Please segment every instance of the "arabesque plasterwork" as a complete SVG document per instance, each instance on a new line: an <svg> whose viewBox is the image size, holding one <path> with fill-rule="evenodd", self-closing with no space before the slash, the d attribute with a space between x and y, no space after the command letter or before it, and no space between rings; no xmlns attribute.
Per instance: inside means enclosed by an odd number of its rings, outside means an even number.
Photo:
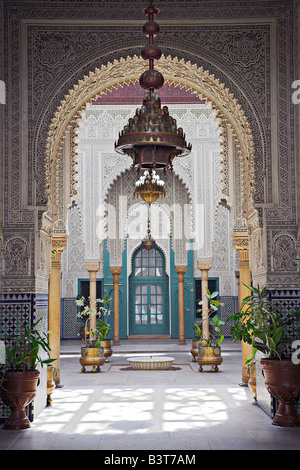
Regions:
<svg viewBox="0 0 300 470"><path fill-rule="evenodd" d="M240 153L243 157L244 173L248 174L244 182L245 197L250 201L254 184L253 166L254 158L253 142L249 125L243 111L237 101L222 84L206 71L193 64L169 57L160 59L160 70L168 83L179 84L195 92L200 96L206 98L216 113L217 117L221 122L230 124L236 137ZM48 166L49 193L55 196L56 192L56 176L51 171L51 167L56 168L57 153L60 149L65 132L70 122L80 118L85 109L87 103L93 98L119 84L134 82L146 68L143 60L137 57L127 58L102 67L93 72L80 83L73 88L65 98L52 121L47 142L47 157L49 161L53 161L53 165Z"/></svg>
<svg viewBox="0 0 300 470"><path fill-rule="evenodd" d="M190 2L166 2L165 8L163 44L165 53L160 62L161 69L167 81L189 88L210 101L218 121L224 156L234 143L234 151L240 161L240 189L243 214L246 219L250 242L250 264L272 288L288 287L292 279L291 263L286 264L281 247L291 246L293 252L297 238L294 131L293 116L294 110L290 103L290 85L293 78L293 5L288 0L280 3L271 0L263 7L260 2L234 3L235 16L244 19L242 23L234 25L226 23L229 2L224 1L218 5L196 8ZM36 254L50 248L45 238L50 237L57 221L56 230L64 230L61 216L58 212L62 191L58 170L61 164L60 155L64 141L71 140L75 146L68 147L72 164L68 166L70 181L64 184L64 194L70 198L65 203L66 209L76 195L76 143L77 121L85 111L86 104L94 97L115 85L137 80L145 64L137 56L137 36L140 30L131 25L120 40L121 28L112 23L110 29L105 26L107 19L113 22L116 14L113 8L114 2L104 1L97 12L93 11L92 2L86 2L86 9L79 6L71 10L60 2L46 2L33 8L29 1L4 2L5 39L4 44L4 76L8 83L8 96L5 119L10 116L4 143L4 189L7 199L4 209L5 228L3 232L3 249L15 235L17 224L21 227L18 235L27 241L30 257L28 279L21 278L15 282L5 273L5 289L11 291L36 290L34 277L38 273L47 276L47 256ZM222 177L224 204L233 204L227 186L229 170L226 158L222 159ZM128 2L120 18L134 20L140 19L139 2ZM71 25L66 26L62 18L71 18L81 25L77 33ZM177 21L175 28L172 22L181 17L181 3L185 5L185 23ZM29 85L20 81L20 56L24 57L22 73ZM21 181L22 170L28 171L28 187ZM46 178L44 151L48 132ZM278 235L286 222L286 238ZM279 267L278 272L272 271L272 263ZM28 124L19 117L28 115ZM113 37L115 50L109 43ZM257 247L262 247L257 259Z"/></svg>

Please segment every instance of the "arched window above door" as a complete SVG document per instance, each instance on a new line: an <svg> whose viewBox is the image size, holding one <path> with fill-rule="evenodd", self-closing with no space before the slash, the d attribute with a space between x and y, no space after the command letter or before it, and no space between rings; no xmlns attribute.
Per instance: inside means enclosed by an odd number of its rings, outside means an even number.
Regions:
<svg viewBox="0 0 300 470"><path fill-rule="evenodd" d="M150 249L152 250L147 250L143 248L135 255L133 270L134 276L139 277L157 276L159 277L163 275L164 266L163 265L163 258L159 251L155 248Z"/></svg>

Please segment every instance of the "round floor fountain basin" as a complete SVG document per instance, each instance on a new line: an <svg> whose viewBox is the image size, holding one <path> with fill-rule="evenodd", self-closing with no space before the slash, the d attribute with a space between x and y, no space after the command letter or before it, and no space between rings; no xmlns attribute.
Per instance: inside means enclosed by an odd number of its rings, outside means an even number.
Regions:
<svg viewBox="0 0 300 470"><path fill-rule="evenodd" d="M129 358L127 359L130 364L131 368L135 370L167 370L171 367L174 360L174 358L172 357L158 357L147 356L143 357Z"/></svg>

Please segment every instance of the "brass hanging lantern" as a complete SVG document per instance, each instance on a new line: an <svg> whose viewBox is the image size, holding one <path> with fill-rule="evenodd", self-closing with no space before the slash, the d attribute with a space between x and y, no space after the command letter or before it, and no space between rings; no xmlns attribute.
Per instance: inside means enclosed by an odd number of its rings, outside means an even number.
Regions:
<svg viewBox="0 0 300 470"><path fill-rule="evenodd" d="M152 238L151 233L150 224L151 226L150 218L150 214L151 206L149 203L148 208L148 224L147 233L146 237L142 240L142 243L141 243L144 248L148 250L151 250L156 244L155 240Z"/></svg>
<svg viewBox="0 0 300 470"><path fill-rule="evenodd" d="M149 172L147 169L144 173L135 184L136 187L134 193L135 197L141 197L147 204L151 204L156 201L160 197L165 196L164 182L160 178L158 174L154 170L150 169Z"/></svg>
<svg viewBox="0 0 300 470"><path fill-rule="evenodd" d="M184 133L182 128L177 128L176 120L170 116L167 105L161 108L161 102L157 91L163 86L164 78L160 72L154 69L154 62L160 59L161 55L161 50L153 43L154 37L159 33L159 25L152 19L161 11L154 7L151 2L150 6L144 9L143 13L148 16L148 20L143 27L143 34L149 38L149 44L142 49L142 55L143 59L149 62L149 70L145 71L140 77L139 82L145 93L143 104L141 108L137 109L134 117L129 119L128 124L123 128L115 145L116 152L129 155L133 161L133 167L139 169L149 169L153 168L166 170L168 167L172 172L172 163L174 158L188 155L191 151L192 146L186 142Z"/></svg>

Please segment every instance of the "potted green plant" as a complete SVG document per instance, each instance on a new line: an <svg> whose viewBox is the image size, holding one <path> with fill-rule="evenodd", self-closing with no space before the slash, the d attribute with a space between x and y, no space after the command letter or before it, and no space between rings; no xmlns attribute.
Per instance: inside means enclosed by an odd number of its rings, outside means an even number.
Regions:
<svg viewBox="0 0 300 470"><path fill-rule="evenodd" d="M81 307L84 306L83 310L78 313L79 318L80 317L84 316L85 332L87 329L87 325L90 321L92 317L96 316L96 329L89 329L89 334L84 334L84 341L85 345L81 347L81 354L80 363L82 366L81 372L86 372L86 366L92 366L92 372L100 372L101 366L105 361L103 341L104 341L107 335L110 330L110 326L107 322L111 310L106 308L102 305L107 300L106 296L100 299L96 299L95 304L91 306L87 303L85 298L81 297L80 299L77 299L76 304Z"/></svg>
<svg viewBox="0 0 300 470"><path fill-rule="evenodd" d="M219 307L223 305L220 301L216 299L218 292L216 291L212 293L206 288L207 291L206 296L206 300L199 301L199 305L203 305L204 303L208 303L208 313L207 318L203 318L197 321L196 329L199 340L198 353L197 361L199 365L199 371L203 372L203 365L211 365L211 372L216 372L220 369L218 367L222 362L223 360L221 356L221 344L224 339L224 335L221 332L221 327L226 323L220 319L220 314L217 314ZM209 322L208 335L203 334L203 327L201 328L205 322ZM201 308L197 311L202 312Z"/></svg>
<svg viewBox="0 0 300 470"><path fill-rule="evenodd" d="M300 426L299 417L295 409L294 402L300 395L300 365L292 361L292 348L293 340L298 337L300 330L299 326L300 314L299 310L294 311L293 318L282 313L274 301L269 299L269 293L266 288L258 286L246 286L252 292L242 300L241 311L229 317L227 321L233 322L230 331L232 341L241 340L253 346L253 354L245 362L249 364L254 362L258 350L266 356L260 360L267 390L274 397L279 400L279 407L273 419L273 424L281 426ZM295 338L288 338L286 332L292 326Z"/></svg>
<svg viewBox="0 0 300 470"><path fill-rule="evenodd" d="M112 299L104 295L101 299L99 299L102 305L100 308L101 316L97 320L97 324L98 334L101 339L102 344L104 348L104 355L106 359L106 362L108 362L108 358L112 355L113 352L110 339L107 339L107 336L111 328L108 322L109 317L111 314Z"/></svg>
<svg viewBox="0 0 300 470"><path fill-rule="evenodd" d="M37 326L42 319L39 319L32 327L25 325L20 325L20 333L3 338L1 338L5 343L5 362L1 368L1 395L4 402L11 410L9 417L4 425L4 429L11 429L16 430L30 428L30 422L25 413L25 407L33 401L39 381L40 372L37 367L45 364L49 364L57 359L49 358L50 347L47 334L38 331ZM41 351L46 352L46 358L42 358Z"/></svg>
<svg viewBox="0 0 300 470"><path fill-rule="evenodd" d="M88 321L90 317L89 306L89 299L90 298L86 299L82 295L82 297L78 296L76 301L76 305L79 307L78 314L77 316L82 323L82 325L80 328L79 336L80 336L82 340L86 339L89 335L89 328L87 325Z"/></svg>

